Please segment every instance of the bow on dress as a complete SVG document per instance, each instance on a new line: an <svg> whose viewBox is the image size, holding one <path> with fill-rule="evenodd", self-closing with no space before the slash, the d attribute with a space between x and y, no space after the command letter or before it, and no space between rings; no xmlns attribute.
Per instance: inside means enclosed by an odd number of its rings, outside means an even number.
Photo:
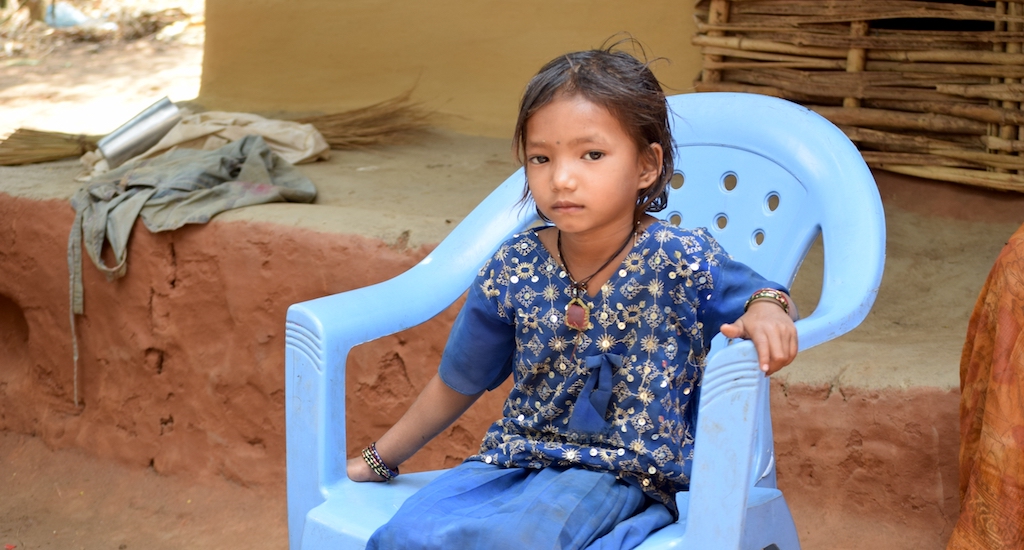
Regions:
<svg viewBox="0 0 1024 550"><path fill-rule="evenodd" d="M585 365L590 374L575 405L568 424L568 428L574 431L594 433L604 431L608 424L605 419L612 394L613 369L622 368L623 356L615 354L606 353L601 355L586 357Z"/></svg>

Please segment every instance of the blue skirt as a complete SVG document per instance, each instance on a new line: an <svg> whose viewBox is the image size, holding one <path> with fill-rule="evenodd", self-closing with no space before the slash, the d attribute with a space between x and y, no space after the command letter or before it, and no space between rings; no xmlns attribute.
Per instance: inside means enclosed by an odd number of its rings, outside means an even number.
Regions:
<svg viewBox="0 0 1024 550"><path fill-rule="evenodd" d="M366 548L380 550L485 548L494 549L583 549L616 550L634 548L644 541L649 534L673 522L672 515L665 506L646 497L641 490L618 479L611 473L572 468L565 469L553 467L542 469L504 468L479 462L466 462L440 476L408 499L389 522L375 532Z"/></svg>

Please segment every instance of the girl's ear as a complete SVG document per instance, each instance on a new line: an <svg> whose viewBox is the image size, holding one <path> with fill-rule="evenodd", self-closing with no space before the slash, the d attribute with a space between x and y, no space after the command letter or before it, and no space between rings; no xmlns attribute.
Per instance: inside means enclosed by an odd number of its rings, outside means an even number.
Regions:
<svg viewBox="0 0 1024 550"><path fill-rule="evenodd" d="M660 143L653 143L649 145L650 149L645 154L641 154L639 159L641 172L639 189L646 189L658 181L661 175L664 152Z"/></svg>

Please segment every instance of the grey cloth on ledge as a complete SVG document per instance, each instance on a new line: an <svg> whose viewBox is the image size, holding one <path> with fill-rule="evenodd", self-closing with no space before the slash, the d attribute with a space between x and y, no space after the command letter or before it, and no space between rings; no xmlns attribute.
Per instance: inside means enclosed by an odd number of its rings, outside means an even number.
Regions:
<svg viewBox="0 0 1024 550"><path fill-rule="evenodd" d="M70 314L74 360L74 403L78 407L78 349L74 315L83 313L82 254L83 246L97 268L111 280L125 276L127 244L136 219L140 217L151 232L169 231L190 223L205 223L221 211L252 205L284 201L310 203L315 199L316 190L311 181L300 173L289 163L270 150L262 137L251 135L212 151L175 149L156 157L131 161L117 169L98 176L76 192L71 201L76 213L68 244L68 259L71 303ZM104 264L101 255L105 243L109 243L116 263L112 268Z"/></svg>
<svg viewBox="0 0 1024 550"><path fill-rule="evenodd" d="M75 194L71 201L76 213L68 244L68 259L71 282L72 317L83 312L82 245L97 268L111 280L125 276L127 245L136 218L140 217L151 232L169 231L190 223L205 223L218 213L229 209L274 202L312 202L317 194L313 183L286 161L270 150L262 137L251 135L212 151L185 149L172 150L157 157L132 161L110 172L97 176ZM110 268L104 264L101 254L105 242L110 244L116 264Z"/></svg>

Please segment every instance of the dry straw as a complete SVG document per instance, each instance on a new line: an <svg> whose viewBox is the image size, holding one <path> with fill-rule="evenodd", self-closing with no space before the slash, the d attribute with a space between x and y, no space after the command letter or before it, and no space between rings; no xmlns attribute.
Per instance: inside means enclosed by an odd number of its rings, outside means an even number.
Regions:
<svg viewBox="0 0 1024 550"><path fill-rule="evenodd" d="M1024 2L883 0L697 0L697 33L692 42L703 50L703 72L694 87L699 91L739 91L765 94L801 102L838 125L858 145L869 166L917 176L1003 190L1024 191L1024 111L1020 110L1024 95Z"/></svg>
<svg viewBox="0 0 1024 550"><path fill-rule="evenodd" d="M325 138L332 149L344 149L363 148L411 142L428 130L434 115L410 100L410 91L393 98L365 107L337 113L303 118L297 121L312 124ZM96 143L103 136L78 135L21 128L17 130L4 141L0 142L0 165L18 165L52 161L77 156L96 149Z"/></svg>
<svg viewBox="0 0 1024 550"><path fill-rule="evenodd" d="M303 118L296 121L311 124L319 130L333 149L350 149L404 143L410 142L427 130L431 124L434 115L410 99L410 91L390 99L364 107L337 113Z"/></svg>
<svg viewBox="0 0 1024 550"><path fill-rule="evenodd" d="M95 150L97 142L101 136L82 135L43 131L21 128L16 131L0 144L0 165L8 166L53 161L75 156L80 156L89 151Z"/></svg>

